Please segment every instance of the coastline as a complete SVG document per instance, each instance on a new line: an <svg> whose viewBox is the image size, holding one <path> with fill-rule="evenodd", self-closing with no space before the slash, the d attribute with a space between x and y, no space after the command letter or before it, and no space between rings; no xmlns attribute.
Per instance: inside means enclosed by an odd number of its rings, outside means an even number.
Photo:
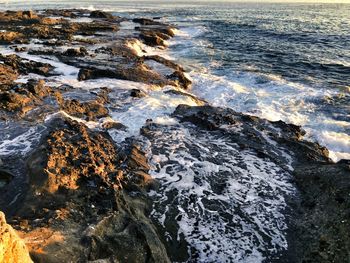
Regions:
<svg viewBox="0 0 350 263"><path fill-rule="evenodd" d="M0 56L1 109L0 113L3 131L26 134L35 139L30 146L24 135L17 150L9 141L1 158L1 195L0 210L5 212L8 223L17 230L26 243L33 261L55 262L108 260L138 262L199 261L250 260L289 262L320 262L346 260L349 256L346 246L349 241L346 230L350 223L347 219L349 199L349 161L331 162L326 148L303 140L304 133L300 127L282 122L272 122L223 108L213 107L190 93L191 80L181 65L166 58L146 51L159 48L164 49L177 28L156 19L124 19L102 11L72 10L46 10L37 13L30 11L1 13L1 23L4 29L0 34L1 45L6 46L7 53ZM209 215L198 208L208 206L220 216L214 220L227 219L230 226L236 212L244 216L236 218L258 230L258 234L241 232L237 223L224 230L228 237L240 234L241 241L219 245L211 253L206 246L212 245L211 240L226 239L225 233L221 238L210 220L201 220ZM237 185L247 190L244 196L229 195L226 189L237 190L226 178L239 181L254 178L256 185L267 185L266 189L257 187L250 193L253 183ZM193 198L193 190L172 179L172 175L181 177L192 172L195 185L203 187L202 192ZM211 163L219 166L226 157L231 166L227 171L213 169L206 173L204 165L196 169L196 163ZM209 175L218 180L207 186L202 179ZM242 252L226 254L225 249L233 245ZM262 214L255 224L249 222L258 211ZM182 145L173 135L183 133L184 139ZM175 174L164 175L160 172L171 167ZM206 226L210 229L205 237L198 228ZM204 155L203 148L219 156ZM178 155L185 152L192 162ZM223 178L225 172L236 176ZM220 200L227 193L229 200ZM209 203L215 198L221 203ZM202 138L206 138L205 142L196 143ZM174 209L165 209L175 203ZM232 211L231 203L238 205ZM173 193L178 188L181 195ZM253 204L246 210L245 204ZM225 209L232 212L224 215Z"/></svg>

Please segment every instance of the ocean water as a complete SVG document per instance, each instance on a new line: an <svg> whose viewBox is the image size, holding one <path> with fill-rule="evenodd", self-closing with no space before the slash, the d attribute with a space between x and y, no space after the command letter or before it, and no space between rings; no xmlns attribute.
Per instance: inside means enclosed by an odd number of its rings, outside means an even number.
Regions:
<svg viewBox="0 0 350 263"><path fill-rule="evenodd" d="M169 3L149 1L137 1L133 2L117 1L45 1L38 0L29 1L0 1L0 9L80 8L101 9L125 16L161 16L164 20L176 24L181 30L179 36L171 41L167 55L186 65L194 81L192 93L211 102L213 105L230 107L238 111L273 120L281 120L302 126L307 132L308 138L328 147L334 160L350 159L350 10L350 4L248 4L229 2L221 3L191 2L173 2Z"/></svg>
<svg viewBox="0 0 350 263"><path fill-rule="evenodd" d="M34 1L0 0L0 9L87 8L91 10L102 9L118 15L130 17L158 17L178 26L177 36L169 41L169 48L165 50L147 47L138 42L129 44L141 54L157 54L175 60L184 65L193 81L193 86L189 92L215 106L228 107L238 111L275 121L280 120L300 125L307 131L307 138L328 147L333 161L350 157L350 4L269 4L161 2L138 1L134 2L112 1ZM109 133L118 144L132 136L142 141L149 155L152 166L151 175L162 182L161 190L150 194L154 201L153 219L165 230L175 210L181 217L178 236L183 236L190 247L198 252L196 259L189 262L264 262L277 257L288 248L286 233L287 227L285 211L287 207L285 197L295 195L296 189L292 182L291 167L282 167L257 157L253 153L237 150L237 146L227 138L208 133L193 134L191 125L180 123L170 115L179 104L196 105L195 101L188 97L164 93L162 89L128 81L108 79L77 81L78 68L66 65L55 58L28 55L24 52L19 56L52 64L61 75L45 79L50 86L68 84L80 90L91 91L104 87L110 87L112 104L110 118L127 126L127 131ZM0 155L27 154L37 143L45 129L45 125L32 126L26 123L22 129L4 122L0 127L6 131L6 136L0 136ZM139 137L139 131L149 118L161 125L154 130L152 140ZM292 156L278 148L276 142L270 140L267 134L261 135L278 155L285 155L286 160L292 160ZM137 101L132 100L128 94L132 88L140 89L149 95ZM119 34L128 35L135 25L129 22L122 24ZM74 118L92 128L100 127L106 119L90 122ZM14 52L7 47L0 46L0 53L7 54ZM226 185L220 194L214 189L224 181ZM21 82L39 76L31 75L21 76ZM57 114L68 115L62 111L47 116L46 120ZM215 156L223 163L216 163L211 156ZM239 127L227 127L234 130L239 133ZM264 191L264 196L259 195L257 191ZM32 44L30 48L41 48Z"/></svg>

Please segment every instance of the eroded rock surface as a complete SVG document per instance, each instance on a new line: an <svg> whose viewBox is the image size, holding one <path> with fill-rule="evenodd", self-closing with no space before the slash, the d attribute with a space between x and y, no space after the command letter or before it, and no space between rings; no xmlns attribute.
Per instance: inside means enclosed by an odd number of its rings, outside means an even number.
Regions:
<svg viewBox="0 0 350 263"><path fill-rule="evenodd" d="M5 263L31 263L33 262L30 257L26 246L23 240L21 240L12 227L6 223L5 216L1 211L0 214L0 262Z"/></svg>

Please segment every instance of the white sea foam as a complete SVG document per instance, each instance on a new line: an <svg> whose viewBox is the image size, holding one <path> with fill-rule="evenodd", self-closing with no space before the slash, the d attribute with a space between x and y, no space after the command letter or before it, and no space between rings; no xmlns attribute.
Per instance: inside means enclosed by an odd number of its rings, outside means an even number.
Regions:
<svg viewBox="0 0 350 263"><path fill-rule="evenodd" d="M257 157L249 151L243 151L228 139L220 138L205 132L197 134L188 126L177 124L169 127L165 126L159 128L152 134L150 156L153 167L150 175L162 181L162 187L160 191L152 193L154 200L154 209L151 215L167 230L166 225L173 224L175 217L179 227L178 238L183 235L190 247L194 248L198 257L190 259L198 262L262 262L266 257L266 253L278 253L287 248L287 243L285 235L286 226L283 211L286 206L284 196L292 194L295 190L290 182L291 175L285 170L272 162ZM239 128L231 132L240 132ZM172 235L165 234L168 238Z"/></svg>
<svg viewBox="0 0 350 263"><path fill-rule="evenodd" d="M22 133L13 137L12 135L13 131L8 131L8 134L6 129L2 130L5 137L0 139L0 156L18 155L19 154L24 155L33 149L33 145L39 142L41 137L41 133L47 128L41 125L37 125L39 126L32 127L28 129Z"/></svg>
<svg viewBox="0 0 350 263"><path fill-rule="evenodd" d="M337 121L319 111L318 104L314 101L319 101L326 96L332 96L337 95L335 91L316 89L298 84L287 82L278 78L271 79L267 82L259 83L258 76L251 74L244 74L220 77L207 73L202 73L192 72L191 75L194 81L192 91L196 95L202 97L216 106L230 107L237 111L255 115L274 121L282 120L288 123L300 125L308 131L307 138L312 140L317 141L328 148L333 152L331 156L334 161L338 161L340 156L345 157L350 153L350 145L347 143L348 137L342 136L337 136L338 133L345 134L345 130L349 123L344 121ZM327 134L326 138L323 134ZM341 143L342 147L338 147Z"/></svg>
<svg viewBox="0 0 350 263"><path fill-rule="evenodd" d="M147 119L151 119L157 121L155 122L160 122L165 120L169 114L171 114L174 110L179 104L185 104L195 106L196 104L191 98L187 97L170 94L166 94L162 91L150 91L146 97L133 101L131 105L127 106L125 110L111 112L111 116L114 120L123 124L128 127L128 132L124 133L122 137L119 136L116 140L119 141L127 137L139 135L140 128L145 125Z"/></svg>

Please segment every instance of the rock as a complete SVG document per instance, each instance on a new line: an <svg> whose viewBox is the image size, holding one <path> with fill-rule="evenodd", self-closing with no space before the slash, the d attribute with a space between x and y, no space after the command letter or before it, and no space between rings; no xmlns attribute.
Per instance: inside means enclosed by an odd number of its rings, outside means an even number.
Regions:
<svg viewBox="0 0 350 263"><path fill-rule="evenodd" d="M13 70L17 70L20 74L25 74L33 73L46 76L54 75L50 72L54 69L54 67L47 63L38 62L30 60L24 59L14 54L5 56L0 54L0 61L1 61L6 65L10 66Z"/></svg>
<svg viewBox="0 0 350 263"><path fill-rule="evenodd" d="M63 100L59 102L61 110L62 110L75 117L81 118L90 121L97 120L100 118L107 117L108 115L108 110L100 103L96 101L84 102L82 103L77 100L73 99L74 100Z"/></svg>
<svg viewBox="0 0 350 263"><path fill-rule="evenodd" d="M0 32L0 45L7 45L17 43L23 43L28 42L24 39L24 35L18 32L14 32L8 31L10 32L4 31L6 32Z"/></svg>
<svg viewBox="0 0 350 263"><path fill-rule="evenodd" d="M21 84L13 85L11 90L0 91L0 107L4 110L10 112L17 112L21 114L25 114L25 113L41 103L43 98L49 95L51 91L45 84L44 80L35 81L37 80L29 80L26 84Z"/></svg>
<svg viewBox="0 0 350 263"><path fill-rule="evenodd" d="M18 77L18 73L12 67L4 65L5 64L0 64L0 83L1 85L0 90L3 90L5 85L9 85L13 83Z"/></svg>
<svg viewBox="0 0 350 263"><path fill-rule="evenodd" d="M134 23L138 23L142 25L162 25L162 23L153 20L148 18L135 18L132 20Z"/></svg>
<svg viewBox="0 0 350 263"><path fill-rule="evenodd" d="M144 59L148 60L152 60L162 64L176 71L180 71L184 72L184 68L180 65L168 59L162 57L158 55L153 55L149 56L145 56Z"/></svg>
<svg viewBox="0 0 350 263"><path fill-rule="evenodd" d="M0 262L5 263L31 263L33 262L30 257L27 249L24 243L18 236L15 231L11 226L6 223L5 216L1 211L0 213Z"/></svg>
<svg viewBox="0 0 350 263"><path fill-rule="evenodd" d="M141 33L140 33L139 37L143 40L146 45L154 47L155 46L167 46L167 45L164 39L158 36L156 33L152 32L143 32Z"/></svg>
<svg viewBox="0 0 350 263"><path fill-rule="evenodd" d="M137 89L132 89L130 93L130 96L133 97L137 98L141 98L146 96L146 93L141 90Z"/></svg>
<svg viewBox="0 0 350 263"><path fill-rule="evenodd" d="M203 106L208 104L209 103L204 100L200 99L197 97L189 93L188 93L173 89L171 89L164 92L164 93L168 94L172 94L177 95L188 97L192 100L199 106Z"/></svg>
<svg viewBox="0 0 350 263"><path fill-rule="evenodd" d="M176 71L169 76L168 75L168 79L175 81L176 85L183 88L184 89L189 89L191 87L192 83L192 82L188 76L182 71Z"/></svg>
<svg viewBox="0 0 350 263"><path fill-rule="evenodd" d="M6 11L4 12L0 12L0 24L12 23L16 23L20 25L24 25L38 23L39 21L37 14L32 11Z"/></svg>
<svg viewBox="0 0 350 263"><path fill-rule="evenodd" d="M299 262L346 262L350 255L350 238L349 234L350 224L350 198L349 194L350 190L350 174L349 169L345 163L329 164L317 163L297 166L294 172L294 177L300 191L301 201L296 208L290 232L289 241L291 254L296 253Z"/></svg>
<svg viewBox="0 0 350 263"><path fill-rule="evenodd" d="M83 57L87 55L88 55L88 51L83 47L78 48L80 49L76 49L70 48L72 49L68 49L62 54L66 56L74 57L78 56L79 57Z"/></svg>
<svg viewBox="0 0 350 263"><path fill-rule="evenodd" d="M143 64L136 64L135 67L127 68L122 67L114 69L115 70L110 69L94 68L84 68L80 70L78 76L78 80L81 81L90 79L107 78L114 78L118 79L134 81L139 82L150 84L154 84L160 86L164 86L171 83L170 82L157 73L149 69Z"/></svg>
<svg viewBox="0 0 350 263"><path fill-rule="evenodd" d="M92 11L90 14L90 17L93 18L99 18L110 19L114 19L114 16L112 14L104 12L99 10L94 10L96 11Z"/></svg>
<svg viewBox="0 0 350 263"><path fill-rule="evenodd" d="M18 52L25 52L29 50L25 47L15 47L15 51Z"/></svg>
<svg viewBox="0 0 350 263"><path fill-rule="evenodd" d="M25 195L11 204L16 208L16 212L10 221L20 230L20 235L27 240L31 255L35 262L86 262L111 259L118 263L127 260L139 262L169 262L166 251L158 236L157 232L148 217L151 208L144 191L156 187L156 182L144 171L149 169L145 155L134 143L126 150L118 149L108 134L88 129L84 124L58 117L52 119L48 124L48 130L41 143L27 158L25 170L27 174L28 185L19 190ZM0 191L0 199L4 192Z"/></svg>
<svg viewBox="0 0 350 263"><path fill-rule="evenodd" d="M109 130L110 129L124 130L128 128L127 127L121 123L112 121L107 122L103 123L102 127L105 129Z"/></svg>

